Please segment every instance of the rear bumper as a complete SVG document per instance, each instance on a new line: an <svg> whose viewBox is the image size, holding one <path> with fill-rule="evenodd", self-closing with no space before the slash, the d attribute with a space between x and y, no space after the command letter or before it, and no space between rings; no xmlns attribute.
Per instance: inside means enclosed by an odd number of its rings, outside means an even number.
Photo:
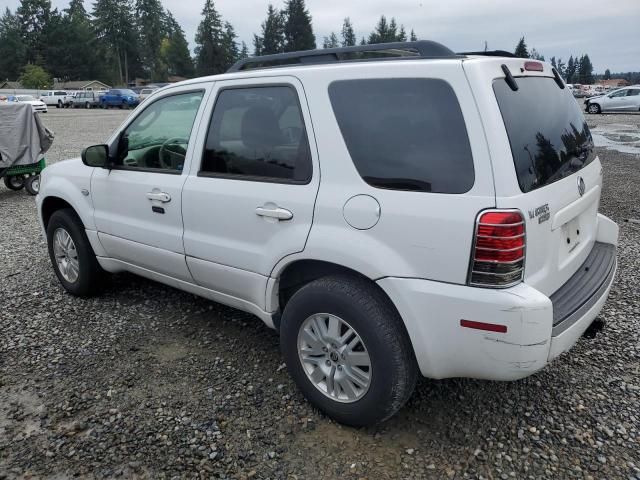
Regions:
<svg viewBox="0 0 640 480"><path fill-rule="evenodd" d="M376 282L384 289L396 306L407 327L421 372L424 376L432 378L465 377L496 380L514 380L528 376L540 370L550 361L571 348L598 315L605 303L615 276L615 243L598 242L580 270L557 292L549 297L524 283L508 289L499 290L469 287L418 279L385 278ZM500 333L464 328L460 323L462 319L507 326L507 333ZM610 268L597 268L597 261L608 264ZM583 273L588 266L592 277ZM601 216L600 222L613 222ZM604 228L611 230L609 223Z"/></svg>

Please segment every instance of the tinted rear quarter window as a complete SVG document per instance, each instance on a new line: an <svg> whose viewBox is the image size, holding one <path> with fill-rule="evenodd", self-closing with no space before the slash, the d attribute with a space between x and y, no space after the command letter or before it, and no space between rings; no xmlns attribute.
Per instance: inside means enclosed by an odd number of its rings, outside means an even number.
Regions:
<svg viewBox="0 0 640 480"><path fill-rule="evenodd" d="M352 160L363 180L374 187L401 190L457 194L469 191L474 184L474 166L468 135L461 109L454 91L448 83L439 79L364 79L333 82L329 87L330 100L341 132Z"/></svg>
<svg viewBox="0 0 640 480"><path fill-rule="evenodd" d="M520 188L525 193L557 181L579 170L594 159L592 137L583 115L577 103L567 90L559 88L552 78L540 77L516 78L519 89L515 91L511 90L503 78L495 80L493 87L508 135Z"/></svg>

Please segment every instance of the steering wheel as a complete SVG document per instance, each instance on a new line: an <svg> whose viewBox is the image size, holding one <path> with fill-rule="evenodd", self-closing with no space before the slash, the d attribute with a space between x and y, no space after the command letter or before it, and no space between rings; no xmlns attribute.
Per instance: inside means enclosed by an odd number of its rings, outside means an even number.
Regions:
<svg viewBox="0 0 640 480"><path fill-rule="evenodd" d="M158 155L159 161L162 168L174 170L177 169L173 163L174 162L168 163L165 159L166 154L168 154L169 158L174 157L180 157L183 163L184 161L186 152L184 153L169 149L169 145L184 144L188 144L188 140L181 137L171 137L163 142L159 150Z"/></svg>

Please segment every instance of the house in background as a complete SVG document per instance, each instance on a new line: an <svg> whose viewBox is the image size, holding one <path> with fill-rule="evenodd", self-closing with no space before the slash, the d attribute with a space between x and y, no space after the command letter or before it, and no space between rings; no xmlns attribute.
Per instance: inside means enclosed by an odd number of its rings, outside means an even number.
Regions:
<svg viewBox="0 0 640 480"><path fill-rule="evenodd" d="M20 82L14 81L16 82L8 81L0 81L0 89L12 89L16 90L25 88L19 83Z"/></svg>
<svg viewBox="0 0 640 480"><path fill-rule="evenodd" d="M607 80L598 80L597 84L604 86L604 87L615 88L630 86L631 84L630 82L624 79L611 79Z"/></svg>
<svg viewBox="0 0 640 480"><path fill-rule="evenodd" d="M105 83L97 80L81 80L77 81L55 81L53 87L54 90L94 90L92 91L108 90L113 87Z"/></svg>

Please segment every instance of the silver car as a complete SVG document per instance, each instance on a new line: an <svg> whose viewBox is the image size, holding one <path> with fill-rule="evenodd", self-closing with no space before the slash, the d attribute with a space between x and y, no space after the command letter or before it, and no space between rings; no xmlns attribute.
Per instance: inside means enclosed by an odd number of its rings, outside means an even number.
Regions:
<svg viewBox="0 0 640 480"><path fill-rule="evenodd" d="M605 112L636 112L640 111L640 85L637 85L629 87L621 88L606 94L588 98L585 102L585 110L589 113L595 114Z"/></svg>

